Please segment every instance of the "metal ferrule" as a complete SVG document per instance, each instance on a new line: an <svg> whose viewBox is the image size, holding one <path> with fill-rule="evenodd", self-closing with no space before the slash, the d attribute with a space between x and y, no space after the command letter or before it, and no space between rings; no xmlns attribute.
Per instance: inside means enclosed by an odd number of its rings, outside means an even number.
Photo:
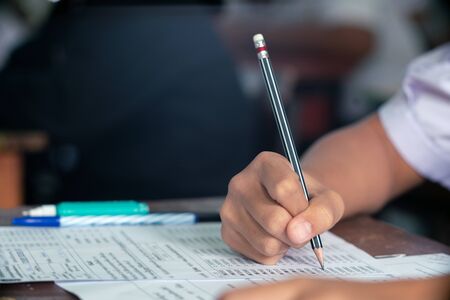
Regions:
<svg viewBox="0 0 450 300"><path fill-rule="evenodd" d="M269 56L268 52L266 50L262 50L264 51L261 51L257 53L258 59L268 58Z"/></svg>
<svg viewBox="0 0 450 300"><path fill-rule="evenodd" d="M264 40L261 40L254 43L255 47L257 50L258 59L268 58L269 56L268 51L264 48L266 48L266 44ZM260 49L263 48L265 49Z"/></svg>

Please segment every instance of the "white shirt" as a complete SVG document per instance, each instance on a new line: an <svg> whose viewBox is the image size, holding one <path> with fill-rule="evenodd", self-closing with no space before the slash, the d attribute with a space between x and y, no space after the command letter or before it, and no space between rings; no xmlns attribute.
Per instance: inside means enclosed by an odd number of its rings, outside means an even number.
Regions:
<svg viewBox="0 0 450 300"><path fill-rule="evenodd" d="M441 184L450 190L450 42L420 57L411 63L404 79L402 89L387 103L380 108L379 115L382 123L391 141L405 161L424 177Z"/></svg>

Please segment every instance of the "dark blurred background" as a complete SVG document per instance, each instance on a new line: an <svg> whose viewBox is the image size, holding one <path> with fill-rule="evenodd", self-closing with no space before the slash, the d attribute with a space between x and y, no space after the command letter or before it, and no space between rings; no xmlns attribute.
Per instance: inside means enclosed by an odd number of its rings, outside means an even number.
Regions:
<svg viewBox="0 0 450 300"><path fill-rule="evenodd" d="M229 179L262 150L282 151L252 44L252 34L259 32L265 34L300 153L326 132L361 118L374 111L399 89L407 65L413 58L430 49L450 40L450 0L309 0L135 1L86 1L2 0L0 6L0 207L58 202L63 200L122 199L167 199L225 195ZM437 185L426 183L385 208L377 217L417 233L424 234L450 245L450 193Z"/></svg>

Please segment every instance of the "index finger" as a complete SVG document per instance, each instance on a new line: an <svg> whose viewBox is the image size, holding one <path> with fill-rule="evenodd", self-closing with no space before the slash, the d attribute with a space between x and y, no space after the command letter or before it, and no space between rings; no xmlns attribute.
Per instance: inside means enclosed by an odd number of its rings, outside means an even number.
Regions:
<svg viewBox="0 0 450 300"><path fill-rule="evenodd" d="M306 198L302 188L299 176L296 174L288 160L280 154L268 152L263 152L257 156L256 162L257 176L271 198L282 206L293 216L298 214L305 210L308 206L308 201Z"/></svg>

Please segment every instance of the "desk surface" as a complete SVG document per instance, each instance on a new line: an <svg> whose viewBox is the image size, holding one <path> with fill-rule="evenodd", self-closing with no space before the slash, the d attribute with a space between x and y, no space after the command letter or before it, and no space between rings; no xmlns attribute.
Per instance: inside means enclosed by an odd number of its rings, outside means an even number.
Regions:
<svg viewBox="0 0 450 300"><path fill-rule="evenodd" d="M435 253L441 252L450 254L450 248L446 246L426 238L413 235L385 223L378 221L366 216L360 216L341 222L333 228L332 232L336 234L372 255L387 255L400 253L404 253L408 255ZM26 283L18 284L0 285L0 300L27 299L78 299L52 283ZM150 204L153 211L199 211L202 213L207 213L218 212L222 198L205 198L207 199L187 200L181 201L177 200L155 201ZM0 210L0 225L8 225L12 217L19 215L24 208L18 209Z"/></svg>

